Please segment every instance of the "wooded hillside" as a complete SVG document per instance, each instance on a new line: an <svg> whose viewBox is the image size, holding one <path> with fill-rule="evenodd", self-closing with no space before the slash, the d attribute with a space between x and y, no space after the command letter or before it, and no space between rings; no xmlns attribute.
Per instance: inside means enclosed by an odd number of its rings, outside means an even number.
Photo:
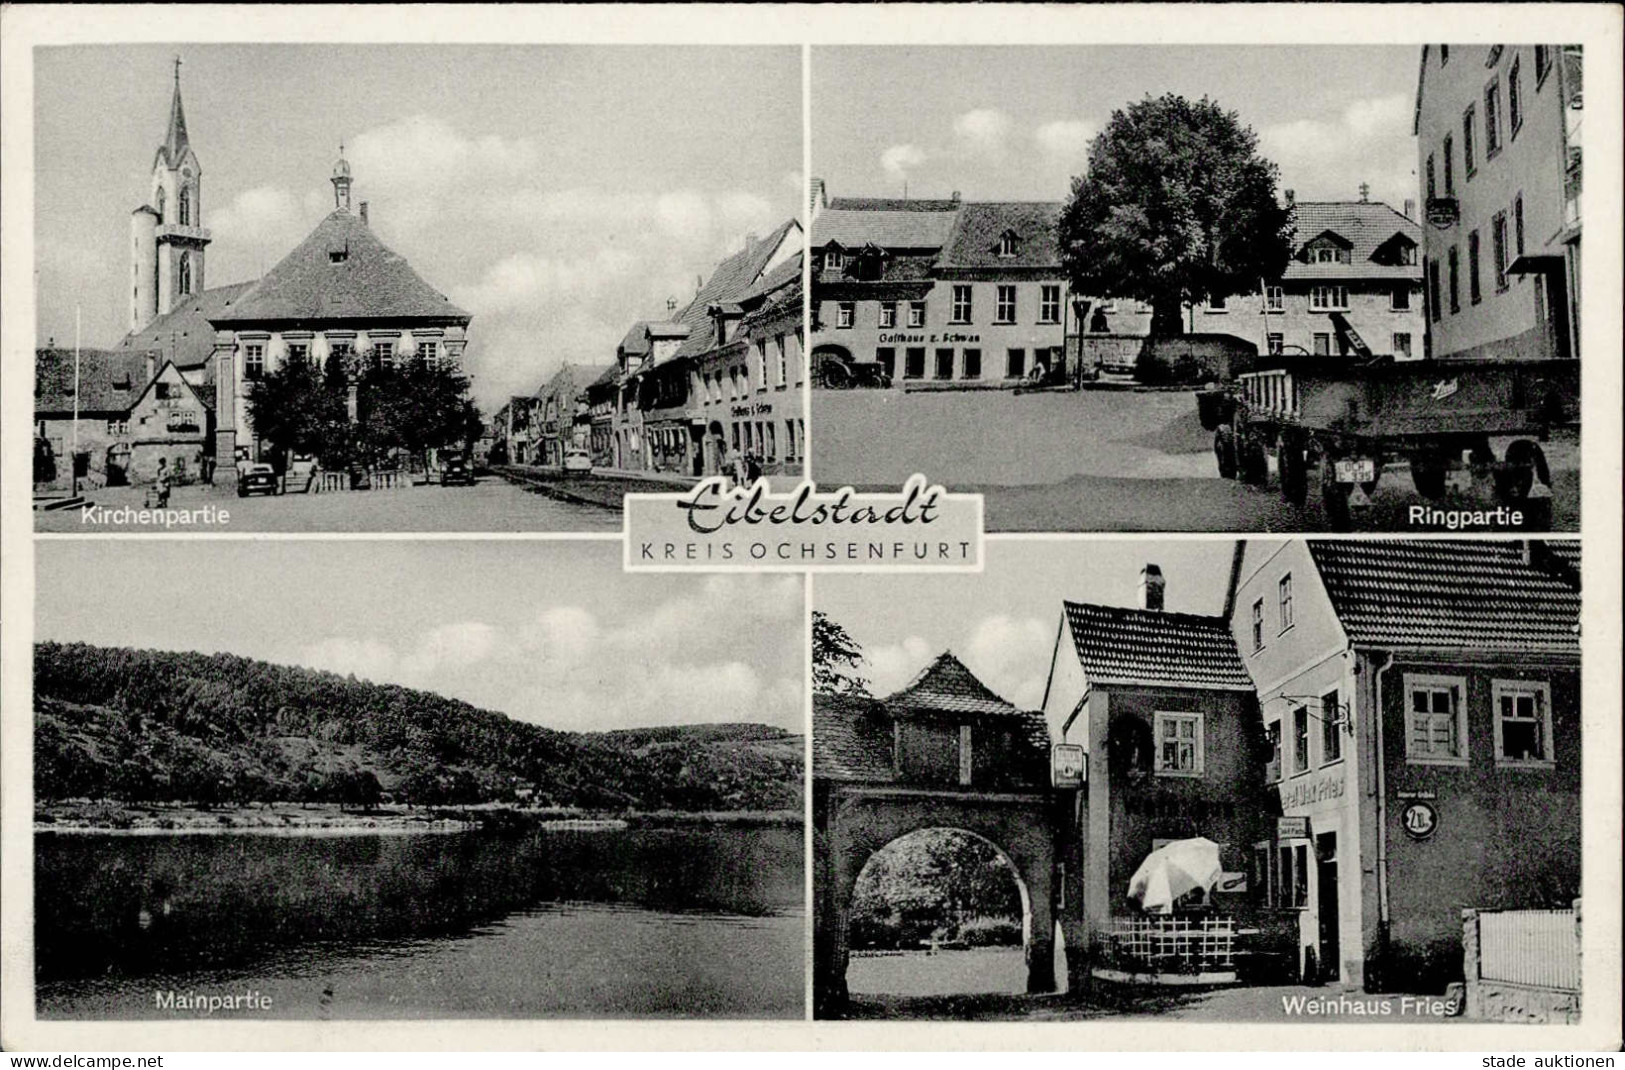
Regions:
<svg viewBox="0 0 1625 1070"><path fill-rule="evenodd" d="M764 725L703 725L598 733L561 733L424 691L224 654L183 653L45 642L35 648L35 793L40 802L75 797L214 803L296 800L369 804L384 797L420 804L475 803L528 797L539 805L600 810L800 810L803 758L801 738Z"/></svg>

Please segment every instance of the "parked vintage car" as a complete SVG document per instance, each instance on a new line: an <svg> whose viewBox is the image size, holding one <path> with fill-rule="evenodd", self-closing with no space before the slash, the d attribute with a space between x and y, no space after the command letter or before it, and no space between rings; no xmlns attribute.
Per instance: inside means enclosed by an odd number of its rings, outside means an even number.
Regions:
<svg viewBox="0 0 1625 1070"><path fill-rule="evenodd" d="M263 493L273 495L279 493L279 480L272 465L265 463L246 463L239 466L237 485L237 496L246 497L253 493Z"/></svg>
<svg viewBox="0 0 1625 1070"><path fill-rule="evenodd" d="M447 486L455 484L473 485L474 481L473 467L466 458L460 455L452 455L441 459L439 474L439 481L442 486Z"/></svg>
<svg viewBox="0 0 1625 1070"><path fill-rule="evenodd" d="M562 467L565 474L570 475L591 475L593 468L591 457L588 451L582 448L572 448L565 451Z"/></svg>

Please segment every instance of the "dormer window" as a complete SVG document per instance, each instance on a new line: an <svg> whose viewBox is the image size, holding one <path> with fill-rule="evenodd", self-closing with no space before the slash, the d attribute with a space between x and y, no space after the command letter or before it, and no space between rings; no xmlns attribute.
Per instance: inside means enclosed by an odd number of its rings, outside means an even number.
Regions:
<svg viewBox="0 0 1625 1070"><path fill-rule="evenodd" d="M839 246L832 244L825 250L823 258L825 270L838 271L844 270L846 259L844 253Z"/></svg>
<svg viewBox="0 0 1625 1070"><path fill-rule="evenodd" d="M347 246L330 249L329 254L330 263L339 264L346 262L350 253Z"/></svg>
<svg viewBox="0 0 1625 1070"><path fill-rule="evenodd" d="M1014 258L1017 254L1018 238L1014 231L1006 231L1000 236L997 255L1001 258Z"/></svg>

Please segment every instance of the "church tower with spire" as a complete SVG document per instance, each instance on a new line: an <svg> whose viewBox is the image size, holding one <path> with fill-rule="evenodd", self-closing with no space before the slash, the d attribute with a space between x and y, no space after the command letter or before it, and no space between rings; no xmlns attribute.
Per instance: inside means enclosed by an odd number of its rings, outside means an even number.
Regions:
<svg viewBox="0 0 1625 1070"><path fill-rule="evenodd" d="M129 327L134 333L204 289L205 250L211 238L201 223L201 168L188 137L179 81L181 61L176 57L172 101L166 134L153 159L149 200L131 213L132 273Z"/></svg>

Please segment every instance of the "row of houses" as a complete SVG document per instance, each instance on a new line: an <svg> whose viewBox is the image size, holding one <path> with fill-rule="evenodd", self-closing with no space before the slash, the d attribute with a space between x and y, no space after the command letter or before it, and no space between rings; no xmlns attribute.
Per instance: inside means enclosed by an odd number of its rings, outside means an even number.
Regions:
<svg viewBox="0 0 1625 1070"><path fill-rule="evenodd" d="M815 182L812 238L814 359L876 364L892 385L1008 386L1065 372L1069 377L1133 369L1150 330L1151 307L1144 302L1074 293L1061 264L1057 227L1062 204L1049 202L984 202L848 197L832 198ZM1421 233L1412 201L1400 212L1368 198L1363 188L1359 201L1302 203L1288 190L1297 237L1292 261L1280 278L1262 282L1257 292L1188 307L1186 328L1192 336L1225 336L1256 352L1366 355L1389 354L1403 361L1423 356Z"/></svg>
<svg viewBox="0 0 1625 1070"><path fill-rule="evenodd" d="M1433 359L1541 359L1579 356L1583 66L1577 45L1430 45L1422 48L1414 121L1424 213L1408 198L1400 210L1372 200L1362 184L1357 201L1309 202L1283 191L1295 230L1293 257L1279 279L1260 280L1257 291L1187 307L1185 328L1191 336L1227 340L1244 352ZM894 386L1010 386L1064 369L1071 377L1133 370L1150 331L1151 307L1139 301L1072 292L1060 261L1057 202L997 202L828 196L822 181L813 180L811 241L814 360L872 365Z"/></svg>
<svg viewBox="0 0 1625 1070"><path fill-rule="evenodd" d="M807 450L802 397L807 375L803 321L804 232L798 220L788 220L765 236L749 235L740 249L716 265L686 307L669 300L663 317L635 321L615 349L613 361L602 365L566 364L532 396L511 398L493 419L494 451L515 463L557 465L568 448L586 449L595 467L696 477L730 472L735 459L754 458L765 474L800 475Z"/></svg>
<svg viewBox="0 0 1625 1070"><path fill-rule="evenodd" d="M817 695L813 735L820 995L837 1003L843 995L845 899L865 860L893 839L922 827L963 827L991 839L1014 865L1026 894L1030 987L1043 991L1057 921L1076 971L1110 965L1113 936L1131 928L1130 876L1145 857L1166 842L1201 837L1219 844L1224 874L1204 912L1226 918L1239 950L1272 956L1286 975L1377 991L1435 992L1462 976L1462 911L1566 908L1578 893L1580 877L1580 564L1578 542L1496 542L1283 540L1237 543L1222 610L1215 615L1169 612L1161 569L1145 566L1135 607L1063 600L1041 710L1022 710L993 693L949 653L886 700ZM1052 743L1083 747L1078 780L1055 791L1045 757Z"/></svg>

